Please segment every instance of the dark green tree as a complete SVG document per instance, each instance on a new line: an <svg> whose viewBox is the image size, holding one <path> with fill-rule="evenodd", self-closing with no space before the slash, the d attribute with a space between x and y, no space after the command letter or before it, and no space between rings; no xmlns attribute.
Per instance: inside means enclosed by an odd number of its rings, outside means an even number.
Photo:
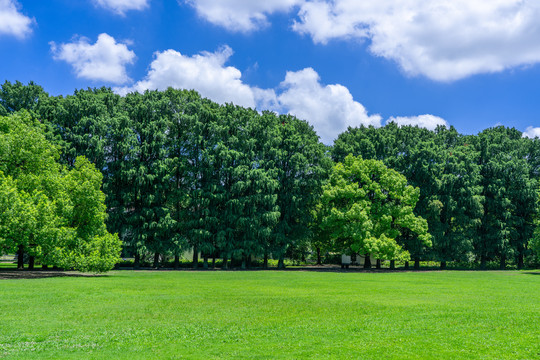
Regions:
<svg viewBox="0 0 540 360"><path fill-rule="evenodd" d="M529 149L527 141L518 130L500 126L485 130L479 134L477 140L481 155L480 160L482 175L483 195L485 199L482 223L476 244L476 250L480 259L481 267L485 267L487 261L498 258L500 262L500 267L505 268L507 258L515 258L519 268L523 267L524 258L528 241L532 236L534 229L534 220L537 210L537 181L530 177Z"/></svg>
<svg viewBox="0 0 540 360"><path fill-rule="evenodd" d="M31 81L26 86L17 80L14 84L6 80L0 89L0 116L5 115L23 110L26 110L34 116L37 114L37 110L41 102L45 100L48 96L41 86L38 85Z"/></svg>
<svg viewBox="0 0 540 360"><path fill-rule="evenodd" d="M167 199L167 195L170 188L170 168L167 161L167 138L170 125L169 100L162 92L154 91L148 91L143 94L136 93L128 94L125 98L126 111L132 124L136 139L130 164L132 169L130 209L127 214L129 223L132 230L132 239L131 243L137 257L146 250L154 255L154 268L159 265L160 257L171 249L171 234L176 226Z"/></svg>
<svg viewBox="0 0 540 360"><path fill-rule="evenodd" d="M292 116L282 115L275 119L272 113L267 113L262 116L270 118L272 122L269 126L273 126L279 133L271 136L281 140L273 145L270 158L277 171L277 180L279 184L277 195L277 205L280 211L279 220L273 232L272 250L279 259L278 266L284 267L284 256L288 248L293 248L309 241L313 236L311 229L315 207L322 193L322 186L328 176L332 164L326 153L326 149L311 126L306 122Z"/></svg>

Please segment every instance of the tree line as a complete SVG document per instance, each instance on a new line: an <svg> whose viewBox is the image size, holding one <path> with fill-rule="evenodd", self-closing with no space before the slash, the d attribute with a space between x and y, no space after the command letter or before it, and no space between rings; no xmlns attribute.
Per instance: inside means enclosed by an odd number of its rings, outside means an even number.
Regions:
<svg viewBox="0 0 540 360"><path fill-rule="evenodd" d="M359 155L366 159L377 159L404 175L410 184L420 189L419 201L415 209L416 214L427 220L433 247L418 246L418 242L411 243L408 236L401 236L398 240L410 253L418 268L420 260L439 260L443 269L448 262L478 263L483 269L488 262L498 261L503 269L510 258L520 269L524 264L524 259L531 254L528 242L536 238L535 231L538 227L540 158L540 141L522 137L522 133L515 129L500 126L484 130L477 135L461 135L452 127L448 128L440 126L434 131L409 126L399 127L393 123L380 128L368 127L350 128L337 138L332 149L332 158L337 162L343 161L348 154ZM530 244L537 244L535 239Z"/></svg>
<svg viewBox="0 0 540 360"><path fill-rule="evenodd" d="M110 232L118 234L123 243L125 256L134 256L136 266L142 254L153 253L155 267L164 254L175 256L175 262L187 248L193 249L194 265L198 264L197 255L201 254L206 265L209 258L221 258L225 268L231 259L241 261L243 267L249 266L251 257L276 258L282 268L287 250L309 236L313 217L312 210L319 197L331 163L313 128L306 122L287 115L276 115L270 112L261 113L230 104L221 106L201 97L196 92L183 90L150 91L143 94L135 93L122 97L105 88L76 91L72 96L50 97L36 84L5 83L3 87L2 104L7 113L27 108L50 129L50 138L62 147L61 162L72 167L78 156L85 155L103 174L103 184L108 212L107 226Z"/></svg>
<svg viewBox="0 0 540 360"><path fill-rule="evenodd" d="M321 251L356 253L389 260L413 260L417 268L421 260L438 260L443 268L450 262L477 263L480 267L497 260L503 268L509 260L522 268L538 236L538 180L540 168L540 140L524 139L519 131L501 126L485 130L477 135L461 135L453 128L439 127L434 131L391 123L381 128L368 127L350 128L339 136L332 147L324 146L308 122L290 116L252 110L230 104L218 105L192 91L183 90L149 91L121 96L106 88L79 90L68 96L50 96L38 85L5 82L0 90L0 115L14 114L24 110L41 123L46 139L60 148L59 160L67 169L76 167L79 157L84 155L101 172L107 210L106 229L122 239L124 256L135 256L135 266L145 254L152 254L155 267L164 255L174 256L176 265L185 249L193 249L193 264L197 267L199 253L206 268L210 259L221 258L225 268L234 260L247 268L253 258L278 260L279 266L298 249L308 246L320 256ZM365 204L360 208L350 211L354 204ZM337 189L346 187L350 190L347 194Z"/></svg>

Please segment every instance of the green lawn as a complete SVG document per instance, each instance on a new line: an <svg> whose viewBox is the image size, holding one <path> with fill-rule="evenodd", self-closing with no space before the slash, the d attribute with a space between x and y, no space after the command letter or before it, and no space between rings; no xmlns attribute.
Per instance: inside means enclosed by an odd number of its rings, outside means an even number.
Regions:
<svg viewBox="0 0 540 360"><path fill-rule="evenodd" d="M290 271L218 272L147 272L119 271L100 277L61 277L34 279L0 280L0 358L15 359L265 359L277 358L301 359L540 359L540 272L461 272L335 273Z"/></svg>

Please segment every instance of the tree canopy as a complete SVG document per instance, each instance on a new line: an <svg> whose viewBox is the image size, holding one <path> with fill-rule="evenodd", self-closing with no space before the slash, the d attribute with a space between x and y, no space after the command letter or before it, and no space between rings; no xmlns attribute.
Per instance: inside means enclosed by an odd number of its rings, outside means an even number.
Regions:
<svg viewBox="0 0 540 360"><path fill-rule="evenodd" d="M18 251L20 257L25 252L44 264L70 269L99 272L110 270L119 259L120 243L116 235L108 233L105 226L106 213L105 196L101 190L102 174L84 157L77 158L73 168L68 169L57 162L59 156L57 148L46 139L42 125L32 119L28 113L23 112L0 118L0 205L2 212L0 219L0 246L4 253Z"/></svg>
<svg viewBox="0 0 540 360"><path fill-rule="evenodd" d="M347 253L358 253L368 256L373 255L379 259L409 259L409 253L398 244L397 239L402 233L405 228L414 233L426 247L431 245L426 219L414 215L413 210L418 200L420 190L407 184L406 178L395 170L387 168L381 161L373 160L364 160L360 157L348 155L343 162L335 165L330 175L329 182L323 188L323 194L321 198L321 228L328 233L336 248Z"/></svg>
<svg viewBox="0 0 540 360"><path fill-rule="evenodd" d="M3 210L0 231L3 253L22 249L42 262L61 263L51 259L62 237L64 248L75 247L82 251L85 242L111 248L104 252L110 255L121 238L123 255L135 258L135 263L152 256L155 267L164 257L174 256L176 264L185 250L192 250L194 267L202 256L206 268L210 259L222 258L223 264L248 267L252 258L277 259L281 268L285 258L315 250L320 262L321 252L340 250L370 254L381 259L413 259L417 268L422 260L440 261L442 268L449 262L486 266L497 261L503 269L508 261L520 267L538 261L531 250L535 247L539 213L540 139L525 139L519 131L501 126L486 130L477 135L463 135L453 128L440 126L433 131L413 126L399 126L392 122L382 127L353 127L339 135L331 148L321 144L312 126L299 118L225 104L217 104L192 91L171 89L119 95L107 88L79 90L68 96L49 96L39 85L5 82L0 89L0 113L2 117L0 204ZM85 268L85 261L67 253L57 253L66 266ZM349 165L370 174L372 183L347 169ZM403 190L391 190L402 198L390 201L386 192L398 184ZM362 159L344 161L351 154ZM344 168L331 170L337 162ZM406 216L396 210L407 208ZM86 208L85 213L73 211Z"/></svg>

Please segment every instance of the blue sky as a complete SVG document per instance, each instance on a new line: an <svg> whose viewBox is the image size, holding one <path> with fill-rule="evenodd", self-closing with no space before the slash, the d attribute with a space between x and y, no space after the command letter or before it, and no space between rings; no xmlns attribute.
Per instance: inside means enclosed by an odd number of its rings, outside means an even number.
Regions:
<svg viewBox="0 0 540 360"><path fill-rule="evenodd" d="M340 0L152 0L0 0L0 81L35 81L52 95L69 94L80 88L108 86L120 93L172 87L194 89L212 100L294 114L311 122L325 143L329 143L348 126L371 125L382 126L389 120L432 128L438 124L452 125L463 133L472 134L496 125L514 127L531 137L540 135L540 3L533 0L397 0L375 1Z"/></svg>

